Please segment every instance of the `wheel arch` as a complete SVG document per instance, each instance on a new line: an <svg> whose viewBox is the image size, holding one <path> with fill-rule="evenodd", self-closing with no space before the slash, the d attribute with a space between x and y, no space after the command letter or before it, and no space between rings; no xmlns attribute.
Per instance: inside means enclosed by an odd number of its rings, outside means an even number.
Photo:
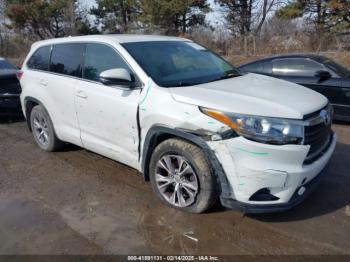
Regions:
<svg viewBox="0 0 350 262"><path fill-rule="evenodd" d="M30 122L30 115L32 110L36 105L40 105L44 107L46 111L48 111L47 110L43 104L42 102L37 99L33 97L28 96L24 98L24 105L26 122L29 130L32 132L32 130Z"/></svg>
<svg viewBox="0 0 350 262"><path fill-rule="evenodd" d="M52 122L52 124L54 128L54 130L56 130L51 116L48 111L45 105L39 100L33 97L29 96L28 96L24 98L24 105L26 122L29 129L32 133L32 130L30 122L30 115L33 108L38 105L41 105L49 116Z"/></svg>
<svg viewBox="0 0 350 262"><path fill-rule="evenodd" d="M203 150L206 156L208 162L213 173L216 177L219 185L219 191L222 196L230 195L231 193L230 185L228 181L225 173L220 163L215 154L211 149L206 142L204 138L199 135L180 129L176 129L164 126L157 125L150 128L146 136L142 152L142 158L141 165L142 171L145 181L149 181L149 163L153 152L157 145L166 140L172 138L178 138L184 140L197 146Z"/></svg>

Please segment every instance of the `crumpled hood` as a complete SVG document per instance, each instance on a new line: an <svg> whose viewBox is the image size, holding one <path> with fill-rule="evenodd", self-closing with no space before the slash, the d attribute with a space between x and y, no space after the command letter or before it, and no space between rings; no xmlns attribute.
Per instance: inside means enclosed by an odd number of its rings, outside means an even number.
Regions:
<svg viewBox="0 0 350 262"><path fill-rule="evenodd" d="M282 80L257 74L248 74L242 76L208 83L194 86L170 88L170 92L175 100L181 102L206 107L223 111L244 114L295 119L302 119L304 115L314 112L325 106L328 102L327 98L316 92L299 85Z"/></svg>

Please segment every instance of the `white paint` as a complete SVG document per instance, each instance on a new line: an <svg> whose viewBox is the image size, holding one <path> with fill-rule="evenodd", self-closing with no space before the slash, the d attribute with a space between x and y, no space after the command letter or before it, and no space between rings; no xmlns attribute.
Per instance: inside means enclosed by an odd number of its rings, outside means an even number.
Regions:
<svg viewBox="0 0 350 262"><path fill-rule="evenodd" d="M214 141L208 143L215 152L223 167L231 186L234 190L236 200L245 203L262 205L272 203L260 201L259 202L249 201L250 196L258 190L262 188L269 188L272 194L280 198L278 201L274 201L274 203L287 203L300 185L305 177L307 182L316 177L322 170L328 162L334 151L337 139L335 134L333 141L327 152L321 158L309 165L302 165L310 146L296 145L285 145L281 146L262 144L240 137L222 141ZM248 152L253 152L268 153L265 155L255 155ZM237 150L243 147L246 151Z"/></svg>
<svg viewBox="0 0 350 262"><path fill-rule="evenodd" d="M176 88L163 88L158 86L144 71L120 44L129 41L189 41L178 38L158 36L109 35L107 36L93 36L75 37L42 41L34 44L22 68L24 73L21 79L22 92L21 96L22 108L24 104L24 97L31 96L42 102L50 114L58 137L63 140L83 147L133 167L141 171L141 160L138 154L138 145L143 150L145 138L150 128L156 124L172 128L199 131L215 138L217 134L228 129L226 125L204 114L199 110L200 106L236 113L299 119L304 115L320 109L327 103L327 99L317 93L297 85L271 78L252 74L225 80L195 86ZM300 145L288 145L280 146L258 143L240 137L225 140L208 142L223 167L235 196L238 201L251 203L248 198L260 188L267 187L279 198L278 203L287 202L305 177L308 181L315 177L327 163L334 150L336 139L328 150L320 159L309 165L302 166L310 146ZM141 89L126 90L122 88L107 86L97 82L83 80L76 78L30 70L26 66L26 62L36 49L44 45L68 42L90 42L103 43L113 48L122 56L139 78L142 84ZM141 136L140 140L137 130L137 110L139 106ZM262 201L257 204L267 204Z"/></svg>
<svg viewBox="0 0 350 262"><path fill-rule="evenodd" d="M118 68L116 69L112 69L104 71L100 74L101 79L102 78L106 78L119 79L124 80L131 81L131 76L129 72L126 69L122 68Z"/></svg>
<svg viewBox="0 0 350 262"><path fill-rule="evenodd" d="M240 77L232 78L218 82L213 82L205 84L193 86L186 88L171 88L172 95L176 101L197 105L229 112L274 117L302 119L303 115L314 112L327 104L328 100L322 95L304 87L285 81L269 77L256 74L250 74Z"/></svg>

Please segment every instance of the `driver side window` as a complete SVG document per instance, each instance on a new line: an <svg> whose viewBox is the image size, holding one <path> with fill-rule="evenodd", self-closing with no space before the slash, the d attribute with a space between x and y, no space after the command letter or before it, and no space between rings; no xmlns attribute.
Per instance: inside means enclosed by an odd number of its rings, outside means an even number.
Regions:
<svg viewBox="0 0 350 262"><path fill-rule="evenodd" d="M86 43L85 59L83 73L83 78L94 81L99 81L99 76L102 72L110 69L123 68L130 72L130 74L133 74L132 71L123 59L115 50L108 46L102 44Z"/></svg>

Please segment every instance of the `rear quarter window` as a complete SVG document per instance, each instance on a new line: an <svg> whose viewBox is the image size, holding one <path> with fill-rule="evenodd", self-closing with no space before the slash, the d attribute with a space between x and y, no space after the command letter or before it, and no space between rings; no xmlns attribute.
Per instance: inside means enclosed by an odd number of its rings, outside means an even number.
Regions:
<svg viewBox="0 0 350 262"><path fill-rule="evenodd" d="M50 68L50 72L72 76L81 77L82 69L82 62L83 54L85 46L84 44L76 43L70 44L58 44L53 46L51 57Z"/></svg>
<svg viewBox="0 0 350 262"><path fill-rule="evenodd" d="M49 67L49 63L51 50L51 46L46 46L40 48L36 51L34 53L28 61L27 63L27 67L31 69L46 71L48 71Z"/></svg>

